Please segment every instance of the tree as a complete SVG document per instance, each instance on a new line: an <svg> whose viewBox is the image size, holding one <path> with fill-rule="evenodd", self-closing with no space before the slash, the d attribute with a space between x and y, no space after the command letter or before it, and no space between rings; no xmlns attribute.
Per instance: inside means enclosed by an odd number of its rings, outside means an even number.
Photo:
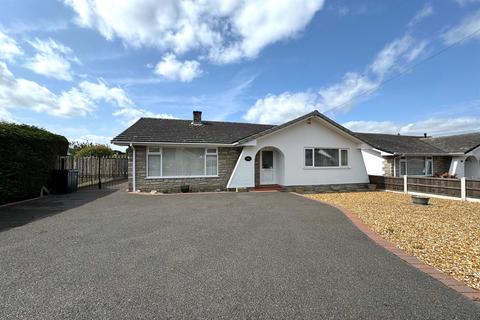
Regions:
<svg viewBox="0 0 480 320"><path fill-rule="evenodd" d="M73 142L70 147L70 154L76 157L111 157L115 154L113 150L107 145L100 144L96 144L86 141L88 142Z"/></svg>

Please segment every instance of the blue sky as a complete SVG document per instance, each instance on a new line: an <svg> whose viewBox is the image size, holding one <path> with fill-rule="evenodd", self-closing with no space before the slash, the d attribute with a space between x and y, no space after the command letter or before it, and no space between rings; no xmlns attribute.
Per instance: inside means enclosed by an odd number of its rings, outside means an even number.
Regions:
<svg viewBox="0 0 480 320"><path fill-rule="evenodd" d="M332 1L312 0L250 1L159 1L149 0L121 2L101 0L28 1L3 0L0 15L0 119L36 125L66 136L71 140L85 140L106 143L140 116L190 118L193 109L203 110L205 120L280 123L317 109L349 128L359 131L442 135L480 130L480 0L410 1Z"/></svg>

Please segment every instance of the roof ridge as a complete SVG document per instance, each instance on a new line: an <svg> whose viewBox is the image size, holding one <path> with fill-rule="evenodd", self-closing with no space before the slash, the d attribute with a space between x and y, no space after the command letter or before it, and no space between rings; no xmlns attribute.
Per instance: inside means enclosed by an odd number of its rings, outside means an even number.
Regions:
<svg viewBox="0 0 480 320"><path fill-rule="evenodd" d="M421 138L425 139L425 137L421 135L407 135L399 134L385 133L381 133L363 132L353 132L356 134L361 134L378 135L388 136L403 137L419 138L423 139Z"/></svg>
<svg viewBox="0 0 480 320"><path fill-rule="evenodd" d="M471 135L480 135L480 132L470 132L468 133L454 134L450 135L440 136L432 137L428 137L431 139L448 138L453 137L457 137Z"/></svg>
<svg viewBox="0 0 480 320"><path fill-rule="evenodd" d="M206 120L202 120L202 122L215 123L223 123L234 124L247 125L266 126L267 126L273 127L277 125L270 124L254 123L249 122L229 121L222 121ZM192 122L192 120L186 119L180 119L166 118L146 117L142 117L138 120L144 119L159 120L178 121L188 122Z"/></svg>

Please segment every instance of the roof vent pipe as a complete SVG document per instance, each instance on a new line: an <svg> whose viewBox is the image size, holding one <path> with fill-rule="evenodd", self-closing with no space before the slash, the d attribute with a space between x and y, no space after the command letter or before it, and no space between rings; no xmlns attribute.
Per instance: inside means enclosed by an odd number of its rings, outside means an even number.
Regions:
<svg viewBox="0 0 480 320"><path fill-rule="evenodd" d="M202 116L201 118L202 112L200 111L193 111L193 120L192 124L197 125L201 125L202 123Z"/></svg>

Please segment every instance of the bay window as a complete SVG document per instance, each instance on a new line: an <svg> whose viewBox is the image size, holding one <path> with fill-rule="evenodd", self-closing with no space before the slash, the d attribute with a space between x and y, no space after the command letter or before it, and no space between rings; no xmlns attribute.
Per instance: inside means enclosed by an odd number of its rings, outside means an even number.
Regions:
<svg viewBox="0 0 480 320"><path fill-rule="evenodd" d="M159 177L163 178L176 177L192 177L213 176L217 176L218 152L216 148L193 148L171 147L149 147L147 154L147 177Z"/></svg>
<svg viewBox="0 0 480 320"><path fill-rule="evenodd" d="M307 167L317 168L328 167L348 167L348 149L320 148L304 148L304 166Z"/></svg>

